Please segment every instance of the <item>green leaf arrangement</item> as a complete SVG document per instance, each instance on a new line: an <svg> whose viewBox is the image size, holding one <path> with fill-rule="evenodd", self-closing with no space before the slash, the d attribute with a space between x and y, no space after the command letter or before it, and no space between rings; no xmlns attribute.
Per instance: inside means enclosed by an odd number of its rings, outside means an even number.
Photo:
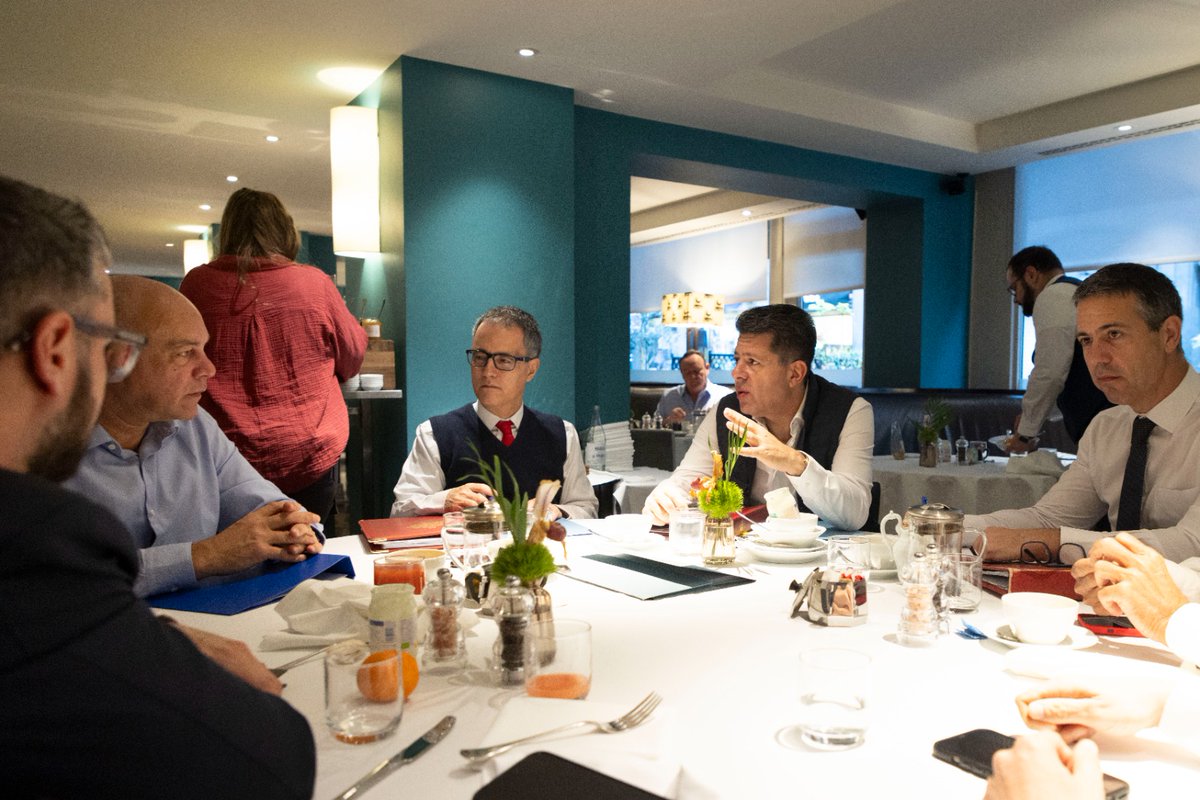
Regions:
<svg viewBox="0 0 1200 800"><path fill-rule="evenodd" d="M936 443L941 431L952 422L953 416L949 405L943 398L931 397L926 403L922 421L917 424L917 437L919 442L926 445Z"/></svg>
<svg viewBox="0 0 1200 800"><path fill-rule="evenodd" d="M737 431L731 431L728 442L727 455L722 465L720 454L713 449L714 465L714 473L696 493L699 509L709 517L725 518L742 508L744 501L742 489L731 479L732 472L746 440L748 425Z"/></svg>
<svg viewBox="0 0 1200 800"><path fill-rule="evenodd" d="M472 443L475 454L474 462L480 471L470 477L476 477L489 486L513 537L513 543L499 550L491 566L492 580L502 584L509 575L515 575L525 586L531 586L544 577L555 572L556 568L552 554L541 542L528 542L526 536L526 521L529 495L520 491L518 482L513 471L496 456L490 466ZM505 492L505 472L512 487L512 493Z"/></svg>

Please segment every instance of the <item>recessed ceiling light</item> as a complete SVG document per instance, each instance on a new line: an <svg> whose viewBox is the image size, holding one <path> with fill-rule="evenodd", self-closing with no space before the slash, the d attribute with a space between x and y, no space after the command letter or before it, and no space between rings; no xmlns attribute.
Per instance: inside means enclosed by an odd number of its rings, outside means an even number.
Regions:
<svg viewBox="0 0 1200 800"><path fill-rule="evenodd" d="M213 207L209 204L205 203L199 205L199 209L205 211L209 211Z"/></svg>
<svg viewBox="0 0 1200 800"><path fill-rule="evenodd" d="M356 95L360 93L374 82L384 70L379 68L359 67L331 67L318 72L317 77L322 83L343 91Z"/></svg>
<svg viewBox="0 0 1200 800"><path fill-rule="evenodd" d="M280 137L276 135L266 135L265 140L269 143L275 143L279 141Z"/></svg>
<svg viewBox="0 0 1200 800"><path fill-rule="evenodd" d="M238 182L238 177L235 175L228 175L226 178L227 182L234 183Z"/></svg>
<svg viewBox="0 0 1200 800"><path fill-rule="evenodd" d="M749 209L743 209L741 213L743 217L751 217L753 212Z"/></svg>
<svg viewBox="0 0 1200 800"><path fill-rule="evenodd" d="M172 242L169 242L164 245L167 247L173 247L176 245Z"/></svg>
<svg viewBox="0 0 1200 800"><path fill-rule="evenodd" d="M517 50L518 55L527 58L532 57L538 54L537 50L530 48L521 48Z"/></svg>
<svg viewBox="0 0 1200 800"><path fill-rule="evenodd" d="M202 234L208 230L208 225L185 224L176 226L176 229L183 232L197 234Z"/></svg>
<svg viewBox="0 0 1200 800"><path fill-rule="evenodd" d="M1124 124L1116 126L1116 130L1119 132L1126 132L1132 130L1133 126L1129 124Z"/></svg>

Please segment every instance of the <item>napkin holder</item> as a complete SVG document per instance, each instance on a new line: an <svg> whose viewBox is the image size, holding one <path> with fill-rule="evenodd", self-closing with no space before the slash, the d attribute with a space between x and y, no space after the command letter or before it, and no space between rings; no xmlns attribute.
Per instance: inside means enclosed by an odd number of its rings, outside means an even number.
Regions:
<svg viewBox="0 0 1200 800"><path fill-rule="evenodd" d="M790 589L796 592L791 617L803 616L813 623L830 627L853 627L867 622L867 577L865 573L842 567L815 568L802 584L796 581L791 582Z"/></svg>

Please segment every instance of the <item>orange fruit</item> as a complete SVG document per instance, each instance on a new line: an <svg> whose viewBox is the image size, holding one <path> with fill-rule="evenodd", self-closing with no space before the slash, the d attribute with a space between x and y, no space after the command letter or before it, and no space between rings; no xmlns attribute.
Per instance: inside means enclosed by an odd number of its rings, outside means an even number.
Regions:
<svg viewBox="0 0 1200 800"><path fill-rule="evenodd" d="M399 693L399 666L396 659L397 651L392 648L375 652L366 657L357 672L357 685L362 695L369 700L383 703L396 701Z"/></svg>
<svg viewBox="0 0 1200 800"><path fill-rule="evenodd" d="M408 651L401 652L401 669L403 677L403 687L405 700L409 697L416 687L419 681L419 667L416 658Z"/></svg>

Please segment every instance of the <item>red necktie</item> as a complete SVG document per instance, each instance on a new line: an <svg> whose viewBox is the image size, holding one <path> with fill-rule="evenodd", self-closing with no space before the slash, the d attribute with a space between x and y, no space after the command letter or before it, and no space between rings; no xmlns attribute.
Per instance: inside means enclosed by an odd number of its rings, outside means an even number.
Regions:
<svg viewBox="0 0 1200 800"><path fill-rule="evenodd" d="M504 446L509 446L514 442L515 438L513 431L513 422L509 420L501 420L497 422L497 428L501 431L502 435L501 441Z"/></svg>

